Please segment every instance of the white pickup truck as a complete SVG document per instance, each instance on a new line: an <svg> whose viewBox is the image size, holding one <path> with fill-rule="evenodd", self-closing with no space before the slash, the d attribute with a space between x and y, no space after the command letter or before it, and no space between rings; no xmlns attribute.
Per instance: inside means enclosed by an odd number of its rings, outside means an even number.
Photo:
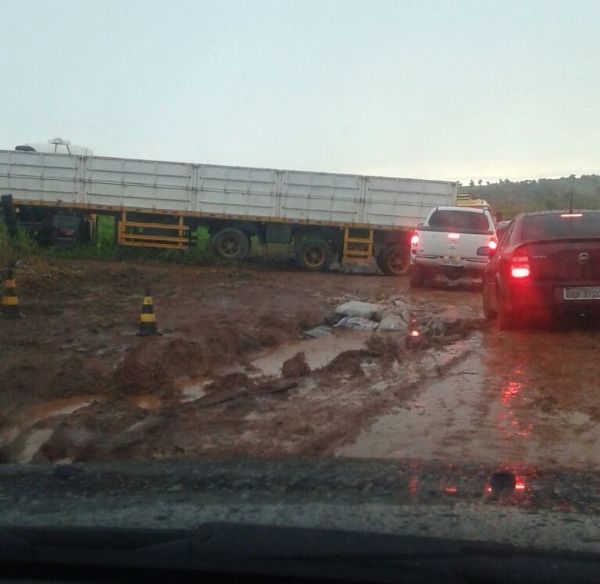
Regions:
<svg viewBox="0 0 600 584"><path fill-rule="evenodd" d="M411 238L411 246L409 276L411 287L419 287L440 274L452 279L464 277L481 277L489 258L490 249L496 249L497 243L495 227L489 210L463 207L440 207L433 209Z"/></svg>

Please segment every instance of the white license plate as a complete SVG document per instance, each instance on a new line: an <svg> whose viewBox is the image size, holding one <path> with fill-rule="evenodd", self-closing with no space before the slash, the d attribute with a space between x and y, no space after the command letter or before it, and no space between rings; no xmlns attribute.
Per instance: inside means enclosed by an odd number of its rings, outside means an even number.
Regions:
<svg viewBox="0 0 600 584"><path fill-rule="evenodd" d="M568 287L564 288L563 294L564 300L600 300L600 286L596 286L594 287Z"/></svg>
<svg viewBox="0 0 600 584"><path fill-rule="evenodd" d="M463 262L461 258L459 257L455 257L445 256L440 260L440 264L446 266L458 267L462 267L463 266Z"/></svg>

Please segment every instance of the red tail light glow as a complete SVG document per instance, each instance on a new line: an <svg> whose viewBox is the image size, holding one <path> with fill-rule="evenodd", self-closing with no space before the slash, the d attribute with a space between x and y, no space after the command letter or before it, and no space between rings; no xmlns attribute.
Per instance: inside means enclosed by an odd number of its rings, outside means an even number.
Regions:
<svg viewBox="0 0 600 584"><path fill-rule="evenodd" d="M530 269L529 260L528 256L513 256L511 263L511 274L513 278L518 279L522 279L530 277Z"/></svg>
<svg viewBox="0 0 600 584"><path fill-rule="evenodd" d="M414 234L411 238L411 246L416 247L418 244L419 240L419 236L416 234Z"/></svg>
<svg viewBox="0 0 600 584"><path fill-rule="evenodd" d="M497 241L492 239L491 241L490 239L488 246L490 250L496 250L498 245Z"/></svg>
<svg viewBox="0 0 600 584"><path fill-rule="evenodd" d="M453 241L456 241L460 239L460 234L458 233L448 233L448 238Z"/></svg>

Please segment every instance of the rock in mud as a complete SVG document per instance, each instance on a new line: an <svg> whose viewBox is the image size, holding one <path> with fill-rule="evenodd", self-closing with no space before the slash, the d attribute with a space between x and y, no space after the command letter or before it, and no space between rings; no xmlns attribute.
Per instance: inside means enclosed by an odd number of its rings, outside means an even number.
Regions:
<svg viewBox="0 0 600 584"><path fill-rule="evenodd" d="M369 351L363 350L349 350L341 353L328 364L319 370L328 374L342 375L356 377L361 377L365 375L361 365L363 359L370 356Z"/></svg>
<svg viewBox="0 0 600 584"><path fill-rule="evenodd" d="M406 334L408 329L408 323L403 319L401 315L391 312L384 313L378 328L379 331L394 332L401 332Z"/></svg>
<svg viewBox="0 0 600 584"><path fill-rule="evenodd" d="M335 326L336 328L340 328L344 329L362 331L372 331L377 329L379 325L378 323L368 318L356 316L354 317L346 316L339 321Z"/></svg>
<svg viewBox="0 0 600 584"><path fill-rule="evenodd" d="M332 332L331 326L325 325L321 325L314 328L307 330L303 332L303 336L313 338L317 338L330 335Z"/></svg>
<svg viewBox="0 0 600 584"><path fill-rule="evenodd" d="M370 303L358 301L350 301L336 307L336 313L349 317L360 317L370 319L377 319L384 311L386 307L380 304Z"/></svg>
<svg viewBox="0 0 600 584"><path fill-rule="evenodd" d="M324 323L327 325L334 325L338 323L344 316L335 312L331 312L327 314L326 314L324 318Z"/></svg>
<svg viewBox="0 0 600 584"><path fill-rule="evenodd" d="M282 368L282 376L285 378L294 378L306 375L311 372L306 360L304 352L300 352L284 362Z"/></svg>

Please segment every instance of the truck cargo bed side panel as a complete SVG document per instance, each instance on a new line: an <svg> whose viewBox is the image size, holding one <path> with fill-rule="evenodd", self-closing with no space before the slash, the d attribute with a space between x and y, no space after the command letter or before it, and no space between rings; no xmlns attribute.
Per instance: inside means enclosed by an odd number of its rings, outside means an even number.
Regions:
<svg viewBox="0 0 600 584"><path fill-rule="evenodd" d="M451 183L377 177L366 177L366 192L365 223L376 225L391 225L398 227L413 228L424 219L433 206L449 205L448 201L452 201L456 191L456 186ZM398 193L403 193L399 197Z"/></svg>
<svg viewBox="0 0 600 584"><path fill-rule="evenodd" d="M276 171L267 169L198 165L198 186L197 207L195 211L211 214L259 217L274 219L277 213Z"/></svg>
<svg viewBox="0 0 600 584"><path fill-rule="evenodd" d="M291 171L283 171L281 216L285 219L301 222L309 222L313 221L337 223L358 223L362 222L364 204L361 194L361 176Z"/></svg>
<svg viewBox="0 0 600 584"><path fill-rule="evenodd" d="M78 184L78 165L82 163L80 157L68 155L52 154L39 154L33 157L30 153L15 151L0 152L0 194L11 193L17 198L28 200L38 200L52 202L61 201L69 203L77 202Z"/></svg>
<svg viewBox="0 0 600 584"><path fill-rule="evenodd" d="M190 211L193 192L193 165L151 161L89 157L86 161L86 203L96 205L126 206L135 208L158 209L173 211Z"/></svg>

